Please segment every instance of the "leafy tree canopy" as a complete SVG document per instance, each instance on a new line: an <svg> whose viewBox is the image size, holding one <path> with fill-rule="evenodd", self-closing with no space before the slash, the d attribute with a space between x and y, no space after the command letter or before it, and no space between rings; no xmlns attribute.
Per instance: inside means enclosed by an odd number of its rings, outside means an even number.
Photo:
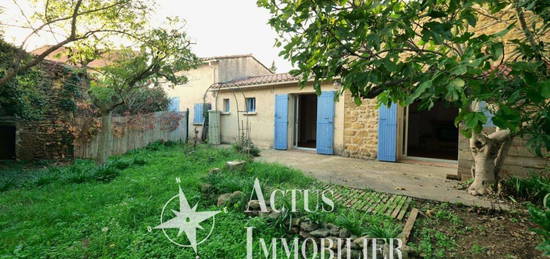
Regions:
<svg viewBox="0 0 550 259"><path fill-rule="evenodd" d="M302 84L311 79L318 90L322 80L340 80L344 90L349 90L357 103L363 98L377 98L383 104L395 102L405 106L419 100L424 108L431 108L437 100L444 100L460 108L460 113L456 120L457 124L462 122L465 136L480 132L487 118L484 113L472 107L480 101L487 102L494 115L494 124L503 129L509 129L512 135L529 135L531 147L540 154L544 148L550 149L550 60L549 56L550 2L544 0L312 0L259 0L258 5L267 8L272 14L269 24L280 34L276 45L285 47L280 54L291 61L298 68L291 72L302 77ZM495 32L482 31L478 28L504 25L503 29Z"/></svg>
<svg viewBox="0 0 550 259"><path fill-rule="evenodd" d="M100 94L92 94L95 103L103 112L111 111L118 106L124 104L129 105L136 96L142 94L141 89L159 85L162 81L177 85L187 82L187 78L180 72L188 70L198 64L198 59L190 50L191 43L177 19L170 19L167 27L152 29L136 36L140 39L137 48L128 48L116 51L116 58L112 64L100 69L97 82L97 86L109 89L95 92Z"/></svg>
<svg viewBox="0 0 550 259"><path fill-rule="evenodd" d="M15 77L17 73L26 71L43 61L45 57L64 46L72 44L73 54L77 57L88 54L86 47L99 44L108 44L134 37L136 33L145 28L154 4L154 0L58 0L54 1L46 0L27 0L33 5L33 13L27 13L21 8L20 12L24 18L22 24L11 24L5 19L0 22L0 29L12 26L29 29L30 33L24 38L18 47L23 50L31 39L48 33L56 40L55 44L50 46L39 55L28 57L17 55L11 60L11 66L6 69L0 70L0 87ZM19 8L21 0L13 0L13 4Z"/></svg>

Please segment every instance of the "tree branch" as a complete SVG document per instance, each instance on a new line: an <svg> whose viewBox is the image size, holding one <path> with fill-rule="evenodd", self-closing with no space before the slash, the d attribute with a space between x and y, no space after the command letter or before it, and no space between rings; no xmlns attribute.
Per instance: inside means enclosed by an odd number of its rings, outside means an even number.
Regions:
<svg viewBox="0 0 550 259"><path fill-rule="evenodd" d="M517 15L518 20L520 24L522 30L529 42L532 48L535 49L537 45L537 44L532 33L529 29L526 22L523 10L516 4L515 10Z"/></svg>
<svg viewBox="0 0 550 259"><path fill-rule="evenodd" d="M368 92L365 94L360 94L361 98L371 99L376 97L384 91L386 87L390 87L399 85L407 81L404 79L397 79L399 80L395 80L389 81L384 83L370 88Z"/></svg>
<svg viewBox="0 0 550 259"><path fill-rule="evenodd" d="M76 40L76 25L78 14L79 9L82 3L82 0L78 0L73 11L71 22L71 33L69 37L53 46L49 48L45 51L31 60L31 61L20 67L21 57L15 62L16 66L10 69L5 73L4 77L0 78L0 86L1 86L16 76L18 72L28 69L38 64L45 59L48 55L52 53L56 50L69 43Z"/></svg>
<svg viewBox="0 0 550 259"><path fill-rule="evenodd" d="M509 129L501 130L500 129L496 131L490 134L489 134L488 138L500 144L510 139L512 135L510 130Z"/></svg>

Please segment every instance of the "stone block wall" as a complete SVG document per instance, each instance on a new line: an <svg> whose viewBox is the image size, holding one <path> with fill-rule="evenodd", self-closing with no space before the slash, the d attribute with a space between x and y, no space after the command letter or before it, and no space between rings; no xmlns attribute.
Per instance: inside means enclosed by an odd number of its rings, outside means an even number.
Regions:
<svg viewBox="0 0 550 259"><path fill-rule="evenodd" d="M13 124L16 128L15 153L17 160L62 160L73 159L74 152L73 141L73 136L70 131L71 123L76 116L81 112L77 103L84 101L87 97L85 86L84 82L79 82L75 87L79 89L74 91L67 91L66 83L69 77L73 72L71 67L59 63L44 61L39 66L42 72L42 81L36 87L44 96L45 101L42 105L42 116L38 119L25 119L19 118L15 119ZM75 103L75 110L66 107L69 100Z"/></svg>
<svg viewBox="0 0 550 259"><path fill-rule="evenodd" d="M344 155L349 157L367 159L375 159L377 155L378 133L378 111L376 107L376 99L364 99L361 105L357 106L350 94L347 90L344 95Z"/></svg>
<svg viewBox="0 0 550 259"><path fill-rule="evenodd" d="M500 176L504 178L511 175L522 177L528 176L532 172L538 171L545 168L550 168L550 160L536 156L536 155L529 151L526 144L526 140L519 138L515 138L513 141L503 166ZM471 178L471 168L473 164L473 160L469 145L469 140L460 133L459 140L458 171L459 177L463 180ZM494 131L494 128L489 128L485 131L490 132Z"/></svg>
<svg viewBox="0 0 550 259"><path fill-rule="evenodd" d="M16 123L16 156L17 160L64 160L73 158L73 153L72 136L63 125L56 124L55 121L42 120L40 121L20 121Z"/></svg>

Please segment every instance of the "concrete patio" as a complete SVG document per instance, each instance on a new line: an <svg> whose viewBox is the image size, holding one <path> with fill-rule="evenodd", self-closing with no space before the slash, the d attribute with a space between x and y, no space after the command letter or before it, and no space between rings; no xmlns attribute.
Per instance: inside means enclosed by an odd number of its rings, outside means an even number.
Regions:
<svg viewBox="0 0 550 259"><path fill-rule="evenodd" d="M471 196L466 191L456 189L457 181L445 179L447 174L456 174L456 168L427 165L416 163L391 163L334 156L320 155L313 152L297 150L281 151L269 149L263 151L256 161L277 163L301 170L323 182L363 189L366 188L381 192L406 195L411 197L476 206L491 208L501 207L505 210L507 206L486 198Z"/></svg>

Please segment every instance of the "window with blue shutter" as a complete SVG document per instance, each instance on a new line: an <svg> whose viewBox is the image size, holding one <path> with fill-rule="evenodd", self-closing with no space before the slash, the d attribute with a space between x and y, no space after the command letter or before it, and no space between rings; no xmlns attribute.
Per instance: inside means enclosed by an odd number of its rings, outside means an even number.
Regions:
<svg viewBox="0 0 550 259"><path fill-rule="evenodd" d="M193 123L196 124L203 124L205 119L205 112L209 111L211 106L210 104L200 103L194 105L194 116Z"/></svg>
<svg viewBox="0 0 550 259"><path fill-rule="evenodd" d="M168 111L173 112L179 112L180 110L179 106L180 102L180 98L178 97L170 98L170 99L168 107Z"/></svg>

